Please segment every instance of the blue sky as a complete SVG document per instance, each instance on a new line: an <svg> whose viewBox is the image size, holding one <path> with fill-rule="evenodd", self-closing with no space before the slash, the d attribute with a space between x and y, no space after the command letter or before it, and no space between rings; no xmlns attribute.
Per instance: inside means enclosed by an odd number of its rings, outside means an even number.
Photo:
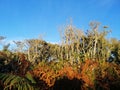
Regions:
<svg viewBox="0 0 120 90"><path fill-rule="evenodd" d="M8 37L7 38L7 40L19 40L32 38L36 38L41 34L43 35L43 39L50 42L57 42L61 39L59 37L59 33L58 29L63 25L69 22L69 19L72 18L73 22L74 25L79 28L85 30L89 28L89 23L92 21L97 21L101 22L102 25L108 25L110 30L112 30L112 34L109 35L112 37L114 37L120 39L120 1L118 0L0 0L0 35Z"/></svg>

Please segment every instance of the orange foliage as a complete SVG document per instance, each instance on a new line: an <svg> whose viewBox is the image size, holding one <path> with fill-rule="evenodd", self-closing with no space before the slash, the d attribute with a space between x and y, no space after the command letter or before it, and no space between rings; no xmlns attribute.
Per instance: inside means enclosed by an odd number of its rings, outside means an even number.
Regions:
<svg viewBox="0 0 120 90"><path fill-rule="evenodd" d="M106 90L109 90L112 80L114 83L116 79L116 77L112 75L115 73L109 74L112 72L110 71L115 71L116 75L120 76L120 68L115 64L111 64L113 65L105 63L105 65L101 66L99 63L99 62L91 60L87 60L80 66L81 67L76 69L71 66L72 65L66 64L64 65L63 68L57 71L55 71L48 66L46 65L40 66L34 69L33 72L33 76L39 78L39 80L41 80L45 81L45 82L49 87L53 87L51 86L55 85L55 81L59 78L66 77L70 80L72 80L76 78L76 79L84 81L81 83L83 84L82 88L84 88L81 90L85 90L88 89L89 86L91 89L95 89L95 85L99 85L97 86L101 87ZM112 67L110 70L109 67ZM107 80L107 81L104 80L108 79ZM80 72L77 71L79 70ZM113 69L115 70L112 70ZM109 81L111 82L108 82Z"/></svg>
<svg viewBox="0 0 120 90"><path fill-rule="evenodd" d="M110 90L110 86L116 87L116 84L118 88L120 84L120 70L119 65L118 65L114 63L106 63L102 65L101 66L101 72L98 72L100 73L96 76L97 78L96 79L98 82L99 86L100 86L106 90Z"/></svg>
<svg viewBox="0 0 120 90"><path fill-rule="evenodd" d="M98 63L92 60L86 60L84 65L82 66L81 77L83 81L87 84L87 86L93 87L94 85L93 80L95 79L94 72L95 74L94 70L98 67Z"/></svg>
<svg viewBox="0 0 120 90"><path fill-rule="evenodd" d="M71 80L75 78L81 79L80 78L81 76L80 75L77 71L72 68L74 67L68 66L64 66L64 68L58 71L59 76L65 76L69 79Z"/></svg>
<svg viewBox="0 0 120 90"><path fill-rule="evenodd" d="M54 85L55 79L56 76L54 71L52 70L47 66L41 67L41 66L33 70L33 73L35 77L39 78L39 80L41 80L45 81L46 84L50 87Z"/></svg>
<svg viewBox="0 0 120 90"><path fill-rule="evenodd" d="M80 80L80 74L76 71L70 66L64 66L63 69L59 70L56 72L49 68L49 66L45 66L47 65L43 66L40 66L37 68L33 70L33 75L38 78L40 79L38 80L42 80L46 82L45 83L50 87L53 86L56 80L56 78L60 77L64 77L64 76L71 80L75 78L79 78Z"/></svg>

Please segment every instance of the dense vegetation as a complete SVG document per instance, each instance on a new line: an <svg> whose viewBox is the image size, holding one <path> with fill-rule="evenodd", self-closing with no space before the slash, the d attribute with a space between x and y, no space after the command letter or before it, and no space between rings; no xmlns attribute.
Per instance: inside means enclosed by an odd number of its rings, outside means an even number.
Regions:
<svg viewBox="0 0 120 90"><path fill-rule="evenodd" d="M120 64L119 66L120 60L120 41L114 38L107 38L106 35L111 32L107 30L107 26L101 27L99 23L95 22L91 22L90 25L90 29L85 32L82 31L75 27L71 24L65 26L63 32L60 33L61 39L61 44L52 44L40 39L32 39L21 41L14 41L17 47L13 50L9 50L9 48L10 44L5 45L3 46L3 50L0 51L0 90L55 90L119 90L120 86ZM5 38L1 36L0 39L0 43Z"/></svg>

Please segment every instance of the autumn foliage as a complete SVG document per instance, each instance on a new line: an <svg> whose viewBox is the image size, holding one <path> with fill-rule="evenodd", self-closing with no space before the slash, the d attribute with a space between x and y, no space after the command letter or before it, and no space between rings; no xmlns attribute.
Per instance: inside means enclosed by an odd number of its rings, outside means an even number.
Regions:
<svg viewBox="0 0 120 90"><path fill-rule="evenodd" d="M61 44L52 44L47 42L43 40L37 39L24 40L23 42L14 42L18 45L17 46L14 51L10 50L9 50L8 46L5 46L0 52L0 90L119 90L120 86L120 41L116 39L112 38L107 40L106 35L110 32L104 29L107 29L103 27L104 31L99 32L99 24L95 22L94 22L90 24L91 29L85 32L85 33L81 30L78 29L71 24L65 27L63 32L61 32L61 40L62 38Z"/></svg>

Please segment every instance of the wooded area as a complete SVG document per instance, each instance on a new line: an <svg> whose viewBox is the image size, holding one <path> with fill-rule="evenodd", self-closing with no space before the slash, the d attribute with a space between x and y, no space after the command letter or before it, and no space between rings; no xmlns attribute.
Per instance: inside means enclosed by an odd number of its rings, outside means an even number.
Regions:
<svg viewBox="0 0 120 90"><path fill-rule="evenodd" d="M90 23L90 27L91 28L86 31L85 32L77 28L71 24L65 26L60 33L61 39L61 43L59 44L55 44L49 43L41 39L32 39L20 41L15 41L13 42L17 45L16 46L13 51L9 49L10 44L4 45L2 50L0 52L0 90L119 90L120 86L120 41L114 38L108 38L107 35L111 32L107 26L101 26L100 23L96 22L92 22ZM2 36L0 38L0 42L6 38Z"/></svg>

